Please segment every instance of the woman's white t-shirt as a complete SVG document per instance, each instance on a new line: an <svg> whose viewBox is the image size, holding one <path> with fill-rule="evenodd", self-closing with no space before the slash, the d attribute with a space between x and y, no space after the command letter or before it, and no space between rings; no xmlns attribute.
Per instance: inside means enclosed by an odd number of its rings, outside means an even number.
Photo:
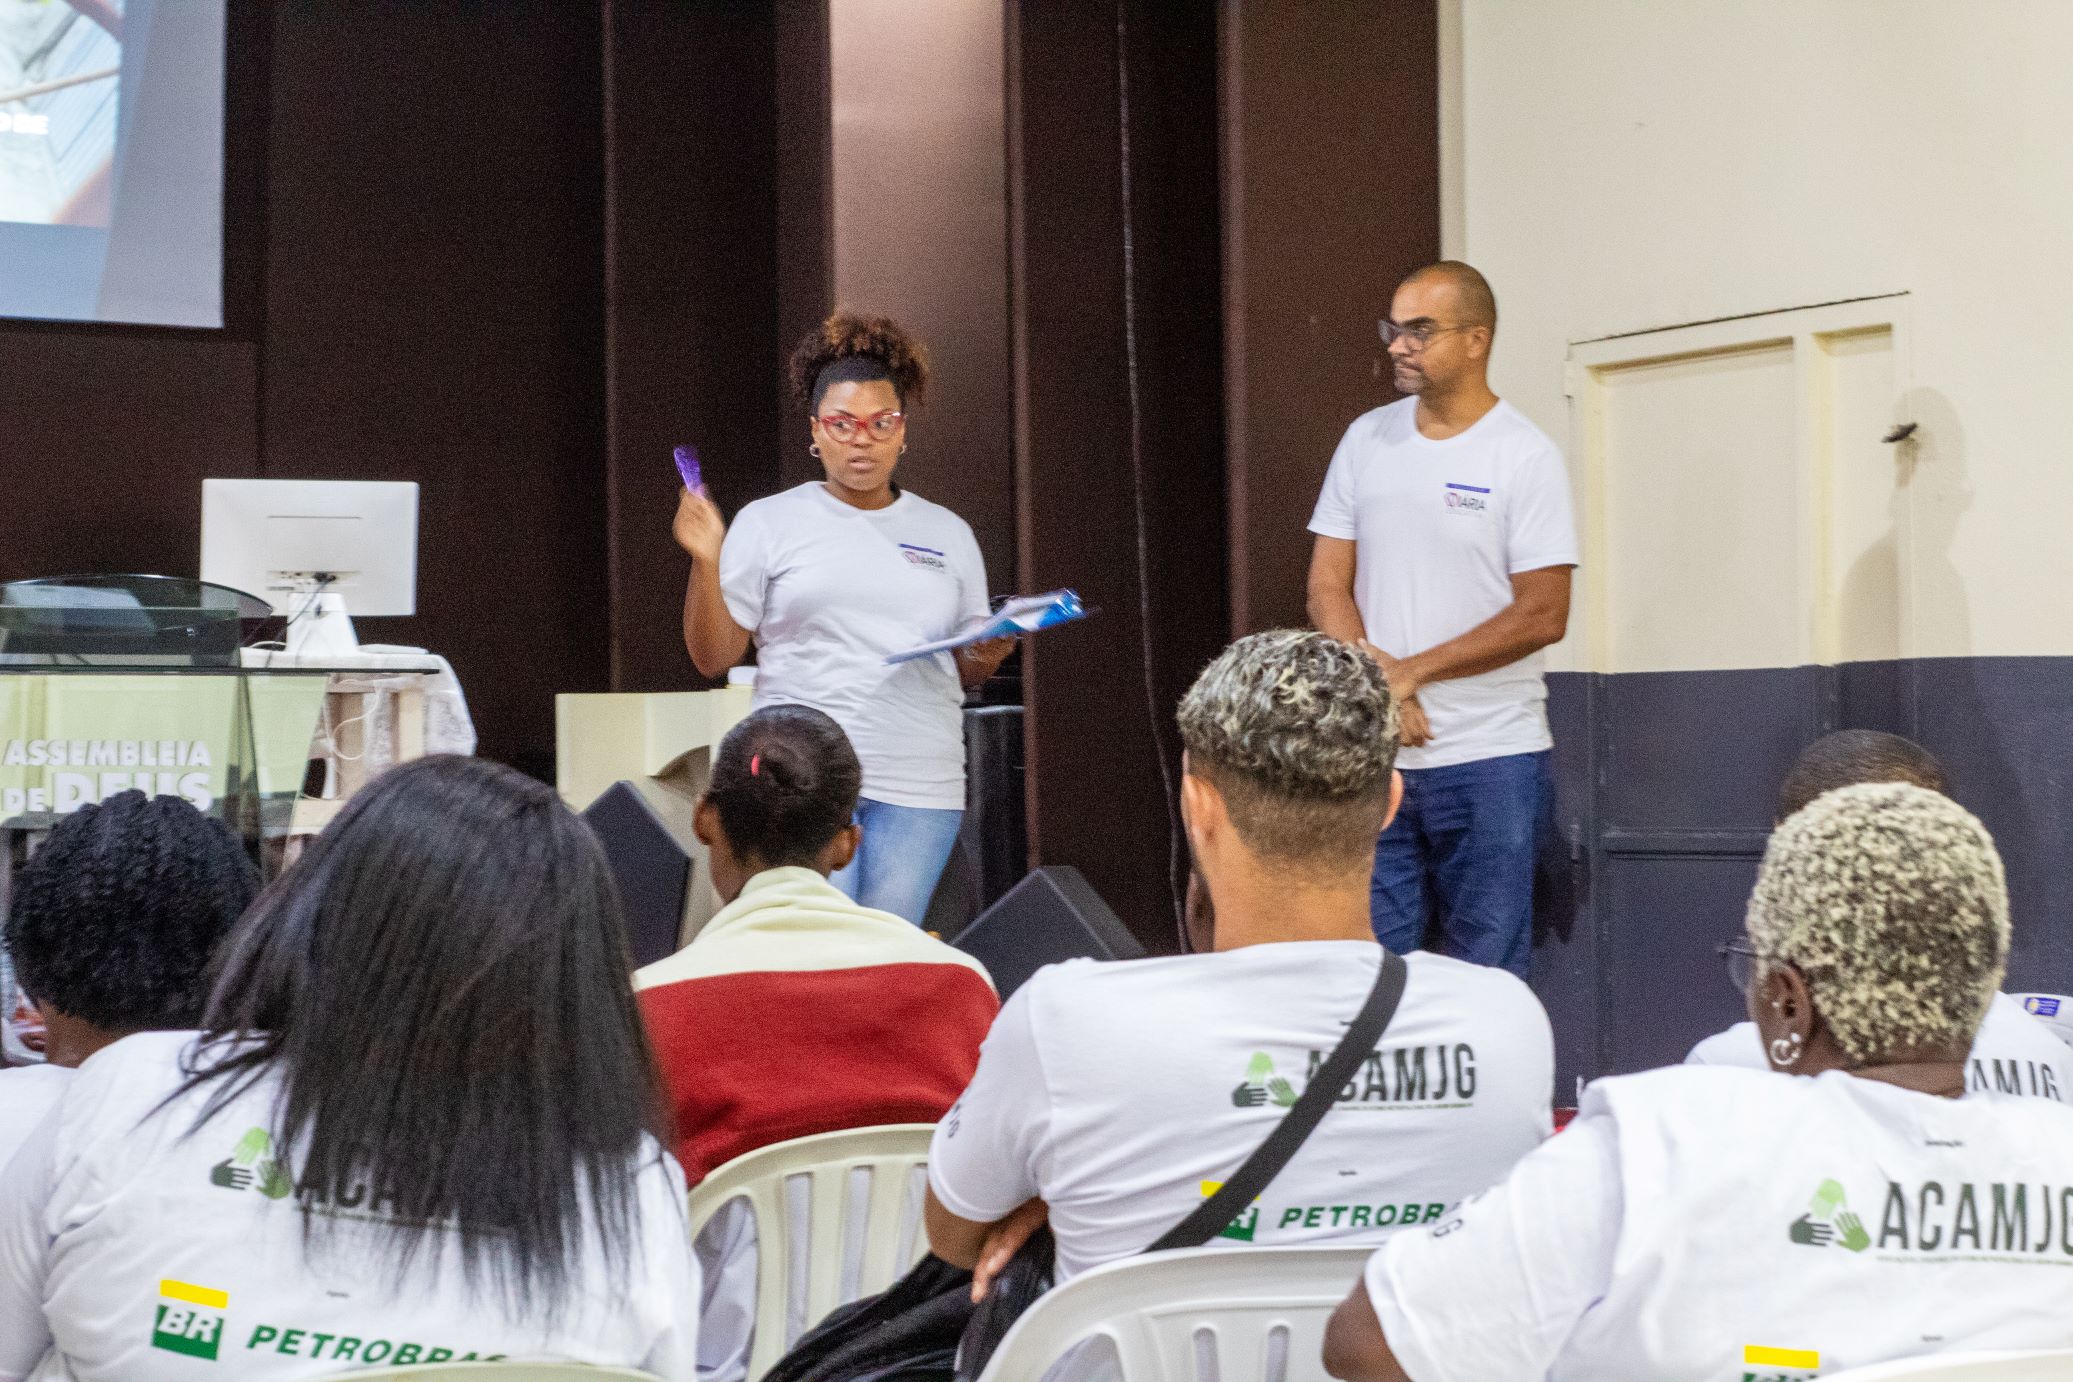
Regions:
<svg viewBox="0 0 2073 1382"><path fill-rule="evenodd" d="M1181 1220L1257 1149L1303 1091L1371 990L1383 951L1371 941L1308 941L1257 944L1225 952L1111 963L1077 960L1045 968L1011 996L987 1037L971 1085L937 1127L928 1165L930 1185L945 1208L965 1219L991 1223L1037 1195L1047 1202L1060 1280L1142 1250ZM1494 1183L1549 1133L1554 1051L1546 1012L1525 984L1506 972L1427 953L1411 953L1406 993L1376 1048L1308 1139L1250 1209L1217 1241L1261 1244L1379 1241L1397 1228L1437 1220L1447 1207Z"/></svg>
<svg viewBox="0 0 2073 1382"><path fill-rule="evenodd" d="M1370 1260L1365 1285L1395 1357L1414 1382L1576 1382L1642 1377L1652 1382L1784 1382L1936 1351L2073 1347L2073 1109L2049 1100L1987 1093L1946 1100L1834 1071L1808 1079L1731 1068L1680 1066L1601 1081L1587 1089L1579 1117L1498 1185L1427 1231L1396 1236Z"/></svg>
<svg viewBox="0 0 2073 1382"><path fill-rule="evenodd" d="M176 1382L329 1377L358 1367L499 1358L641 1368L674 1382L694 1379L699 1282L688 1233L683 1176L673 1160L652 1143L639 1173L631 1264L612 1270L589 1233L559 1321L510 1320L494 1300L473 1296L463 1284L456 1241L446 1237L403 1278L372 1246L368 1210L340 1204L314 1255L305 1252L303 1217L290 1173L276 1163L266 1129L280 1082L264 1077L187 1136L209 1090L182 1095L160 1108L182 1080L178 1062L193 1033L152 1033L123 1039L86 1060L57 1109L22 1150L0 1187L0 1382Z"/></svg>
<svg viewBox="0 0 2073 1382"><path fill-rule="evenodd" d="M744 506L728 532L720 557L720 581L730 614L759 643L755 705L799 703L824 711L842 726L861 760L864 797L892 805L941 809L963 809L965 757L961 711L963 693L953 655L944 653L887 667L886 657L944 637L990 610L983 559L969 526L950 510L905 491L883 510L857 510L814 481Z"/></svg>

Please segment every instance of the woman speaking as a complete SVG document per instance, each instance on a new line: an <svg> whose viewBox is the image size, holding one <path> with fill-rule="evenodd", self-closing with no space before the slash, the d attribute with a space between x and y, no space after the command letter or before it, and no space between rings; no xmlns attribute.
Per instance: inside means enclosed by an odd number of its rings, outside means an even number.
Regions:
<svg viewBox="0 0 2073 1382"><path fill-rule="evenodd" d="M963 692L990 677L1014 645L1006 638L888 667L886 657L943 637L990 608L983 561L969 526L951 511L900 488L892 477L907 444L907 409L922 398L928 372L922 346L895 322L838 312L800 343L789 362L788 383L808 415L809 446L826 477L746 505L729 531L715 505L699 492L683 491L674 524L675 539L693 559L682 616L686 650L702 674L718 677L743 657L752 637L759 648L755 705L798 703L827 712L847 732L863 768L857 818L864 832L855 860L831 879L857 902L920 923L955 840L964 802Z"/></svg>

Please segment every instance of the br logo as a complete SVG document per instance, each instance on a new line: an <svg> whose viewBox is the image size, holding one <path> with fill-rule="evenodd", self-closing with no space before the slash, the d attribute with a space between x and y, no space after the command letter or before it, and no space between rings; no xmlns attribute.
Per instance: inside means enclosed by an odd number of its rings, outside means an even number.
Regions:
<svg viewBox="0 0 2073 1382"><path fill-rule="evenodd" d="M1788 1236L1793 1244L1820 1248L1834 1246L1859 1254L1871 1246L1872 1239L1859 1218L1848 1208L1843 1187L1836 1180L1825 1180L1818 1188L1810 1203L1808 1212L1791 1223Z"/></svg>
<svg viewBox="0 0 2073 1382"><path fill-rule="evenodd" d="M1252 1205L1218 1233L1220 1237L1243 1242L1254 1242L1259 1216L1258 1203L1256 1199ZM1201 1197L1206 1201L1222 1189L1224 1182L1203 1180L1200 1184Z"/></svg>
<svg viewBox="0 0 2073 1382"><path fill-rule="evenodd" d="M151 1343L154 1348L212 1361L217 1358L224 1327L229 1298L227 1292L166 1278L161 1283Z"/></svg>
<svg viewBox="0 0 2073 1382"><path fill-rule="evenodd" d="M1820 1367L1820 1356L1817 1350L1792 1349L1751 1345L1744 1348L1741 1382L1810 1382Z"/></svg>

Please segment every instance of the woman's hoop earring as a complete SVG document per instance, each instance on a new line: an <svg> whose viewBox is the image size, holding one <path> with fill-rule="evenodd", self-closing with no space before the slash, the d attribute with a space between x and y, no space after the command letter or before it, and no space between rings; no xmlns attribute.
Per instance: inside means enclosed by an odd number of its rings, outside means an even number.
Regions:
<svg viewBox="0 0 2073 1382"><path fill-rule="evenodd" d="M1769 1045L1769 1056L1774 1065L1781 1067L1788 1067L1796 1064L1803 1054L1804 1039L1796 1031L1773 1040Z"/></svg>
<svg viewBox="0 0 2073 1382"><path fill-rule="evenodd" d="M907 445L903 443L898 454L903 456L907 451Z"/></svg>
<svg viewBox="0 0 2073 1382"><path fill-rule="evenodd" d="M817 459L821 458L822 454L817 443L810 443L808 449L810 454Z"/></svg>

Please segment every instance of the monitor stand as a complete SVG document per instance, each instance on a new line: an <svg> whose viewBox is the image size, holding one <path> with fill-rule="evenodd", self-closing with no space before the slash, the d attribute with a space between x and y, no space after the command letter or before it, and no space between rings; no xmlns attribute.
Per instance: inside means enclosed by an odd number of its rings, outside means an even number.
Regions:
<svg viewBox="0 0 2073 1382"><path fill-rule="evenodd" d="M325 592L312 595L299 592L289 598L288 607L294 616L285 633L285 645L287 653L319 656L352 653L359 649L359 642L342 593Z"/></svg>

